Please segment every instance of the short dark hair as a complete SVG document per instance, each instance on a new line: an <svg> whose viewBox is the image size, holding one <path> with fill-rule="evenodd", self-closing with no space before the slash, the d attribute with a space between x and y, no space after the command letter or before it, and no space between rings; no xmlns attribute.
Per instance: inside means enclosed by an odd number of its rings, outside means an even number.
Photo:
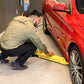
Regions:
<svg viewBox="0 0 84 84"><path fill-rule="evenodd" d="M31 15L35 15L39 17L43 15L42 14L36 10L34 10L29 14Z"/></svg>
<svg viewBox="0 0 84 84"><path fill-rule="evenodd" d="M30 13L26 12L22 15L25 16L27 17L31 15L35 15L39 17L43 15L42 14L36 10L31 11Z"/></svg>

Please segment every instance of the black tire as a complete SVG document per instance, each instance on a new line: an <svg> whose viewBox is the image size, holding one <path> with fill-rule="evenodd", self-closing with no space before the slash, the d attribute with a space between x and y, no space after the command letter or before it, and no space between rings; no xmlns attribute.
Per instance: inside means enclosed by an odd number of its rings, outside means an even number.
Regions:
<svg viewBox="0 0 84 84"><path fill-rule="evenodd" d="M50 34L47 28L47 26L45 14L43 16L43 32L46 34Z"/></svg>
<svg viewBox="0 0 84 84"><path fill-rule="evenodd" d="M79 49L75 44L71 49L69 54L70 58L69 59L69 67L71 78L73 84L84 84L84 70L83 59Z"/></svg>

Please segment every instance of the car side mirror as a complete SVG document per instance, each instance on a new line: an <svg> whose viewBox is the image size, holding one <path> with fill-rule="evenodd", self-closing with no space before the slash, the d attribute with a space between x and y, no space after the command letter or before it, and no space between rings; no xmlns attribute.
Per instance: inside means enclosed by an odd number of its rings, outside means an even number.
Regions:
<svg viewBox="0 0 84 84"><path fill-rule="evenodd" d="M64 12L69 12L71 11L67 10L67 4L65 3L57 3L59 4L55 4L53 7L54 12L55 11Z"/></svg>

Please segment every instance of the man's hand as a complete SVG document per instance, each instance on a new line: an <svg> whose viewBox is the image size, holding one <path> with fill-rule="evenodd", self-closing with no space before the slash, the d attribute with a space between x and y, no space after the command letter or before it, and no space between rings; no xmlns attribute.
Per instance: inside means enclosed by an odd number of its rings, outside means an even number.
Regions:
<svg viewBox="0 0 84 84"><path fill-rule="evenodd" d="M47 51L50 52L46 55L51 56L55 54L51 51Z"/></svg>

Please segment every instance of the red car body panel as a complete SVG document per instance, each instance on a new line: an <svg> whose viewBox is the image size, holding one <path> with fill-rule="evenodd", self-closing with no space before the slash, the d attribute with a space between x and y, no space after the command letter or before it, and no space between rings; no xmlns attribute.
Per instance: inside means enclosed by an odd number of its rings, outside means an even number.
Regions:
<svg viewBox="0 0 84 84"><path fill-rule="evenodd" d="M47 20L47 24L50 24L46 26L48 27L47 28L51 33L54 38L57 42L61 49L67 60L69 61L69 56L68 54L71 43L73 43L77 45L80 50L83 57L83 61L84 59L84 14L80 14L77 9L76 7L75 0L71 0L71 14L70 14L66 12L58 12L53 10L53 5L55 4L54 0L44 0L43 4L43 8L42 9L44 12Z"/></svg>

